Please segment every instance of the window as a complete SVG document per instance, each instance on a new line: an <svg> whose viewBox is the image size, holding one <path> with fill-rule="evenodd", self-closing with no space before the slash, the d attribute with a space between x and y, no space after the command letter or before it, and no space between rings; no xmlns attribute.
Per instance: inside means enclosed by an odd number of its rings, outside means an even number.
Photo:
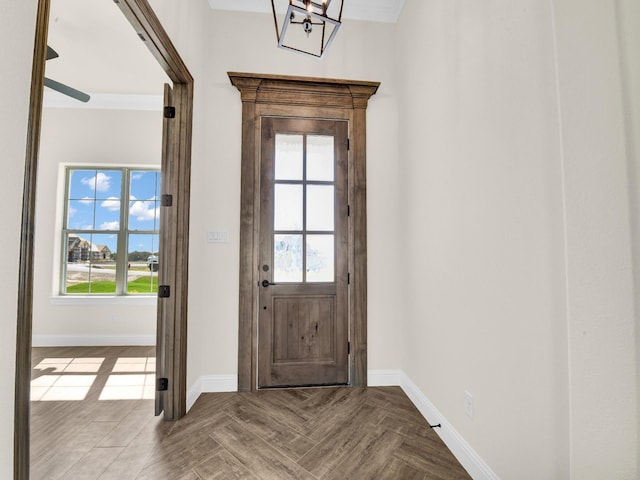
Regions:
<svg viewBox="0 0 640 480"><path fill-rule="evenodd" d="M63 249L61 294L84 295L104 294L109 295L151 295L157 292L160 196L160 170L152 170L121 168L66 168L65 208L63 223Z"/></svg>
<svg viewBox="0 0 640 480"><path fill-rule="evenodd" d="M279 283L291 282L312 283L335 282L335 235L341 233L346 236L346 227L343 232L338 232L334 221L335 208L334 203L336 185L334 171L334 135L289 134L275 133L274 197L273 254L274 282ZM342 196L346 204L346 195Z"/></svg>

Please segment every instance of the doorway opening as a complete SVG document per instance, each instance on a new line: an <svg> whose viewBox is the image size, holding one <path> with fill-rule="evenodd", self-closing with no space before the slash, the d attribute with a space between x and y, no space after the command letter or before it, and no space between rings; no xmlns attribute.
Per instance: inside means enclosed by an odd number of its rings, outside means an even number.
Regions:
<svg viewBox="0 0 640 480"><path fill-rule="evenodd" d="M240 91L243 108L241 186L238 385L239 391L252 391L263 387L305 384L343 383L353 386L367 386L367 342L366 151L366 110L369 98L378 90L379 82L356 81L229 72L231 83ZM297 189L302 192L311 187L333 188L331 196L334 202L333 216L310 229L304 223L310 196L300 193L302 222L300 229L290 225L281 230L275 222L270 203L278 201L275 192L278 184L285 190ZM299 179L278 178L273 167L263 173L263 162L270 154L278 132L272 131L273 142L261 130L270 122L289 122L279 133L302 136L302 172ZM344 162L345 184L340 186L336 176L310 179L304 172L305 162L304 150L310 148L307 136L341 138L339 124L346 131L346 141L330 150L334 169ZM291 242L300 242L298 265L302 282L289 280L280 285L273 275L278 271L276 241L287 240L281 246L290 253L297 250ZM317 291L304 293L313 297L304 307L291 289L318 272L312 272L307 252L323 252L322 278L330 277L333 282L319 281L310 282ZM313 121L334 131L324 132L315 126L301 132L296 130ZM341 361L346 364L346 375L331 376L327 372L343 371ZM342 321L332 312L346 312ZM291 340L290 349L284 347L283 339ZM336 228L346 231L346 236L336 234ZM321 325L320 317L331 320ZM317 246L307 246L310 238ZM311 141L326 142L326 138ZM275 172L271 180L268 172Z"/></svg>
<svg viewBox="0 0 640 480"><path fill-rule="evenodd" d="M171 115L164 115L162 145L163 154L162 177L163 218L160 229L159 280L172 295L158 296L157 337L158 375L163 378L162 386L167 386L156 396L158 408L164 411L164 418L168 420L180 418L186 411L186 338L187 312L190 156L191 150L191 128L193 104L193 78L146 0L120 0L117 5L173 83L173 88L164 96L171 101ZM25 168L18 291L15 408L14 477L21 480L29 479L30 411L30 392L34 266L35 202L42 113L45 62L47 58L47 47L50 0L38 0Z"/></svg>

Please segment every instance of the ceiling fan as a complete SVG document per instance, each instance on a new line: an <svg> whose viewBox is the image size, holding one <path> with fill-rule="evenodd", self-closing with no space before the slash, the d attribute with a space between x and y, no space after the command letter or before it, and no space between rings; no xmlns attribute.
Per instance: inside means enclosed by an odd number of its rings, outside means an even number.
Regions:
<svg viewBox="0 0 640 480"><path fill-rule="evenodd" d="M45 77L44 80L44 85L65 95L69 96L82 102L88 102L91 97L87 94L78 90L56 81ZM58 53L53 49L47 45L47 54L46 61L59 57Z"/></svg>

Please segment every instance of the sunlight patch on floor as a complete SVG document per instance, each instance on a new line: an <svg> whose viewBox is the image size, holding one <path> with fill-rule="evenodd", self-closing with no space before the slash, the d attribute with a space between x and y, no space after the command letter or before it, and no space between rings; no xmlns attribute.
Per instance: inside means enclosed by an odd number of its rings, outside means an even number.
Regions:
<svg viewBox="0 0 640 480"><path fill-rule="evenodd" d="M87 373L98 373L103 365L105 357L79 357L77 358L46 358L34 367L34 374L31 383L31 401L81 401L86 399L97 377ZM120 357L116 361L106 382L99 395L99 400L155 399L155 357Z"/></svg>
<svg viewBox="0 0 640 480"><path fill-rule="evenodd" d="M44 375L32 381L31 392L31 399L34 401L76 401L85 399L97 375L75 375L71 376L49 375Z"/></svg>
<svg viewBox="0 0 640 480"><path fill-rule="evenodd" d="M34 367L36 375L41 374L39 375L57 372L78 373L91 373L98 372L105 359L104 357L81 357L77 358L44 358L38 365Z"/></svg>
<svg viewBox="0 0 640 480"><path fill-rule="evenodd" d="M113 400L136 399L155 399L155 374L145 374L143 375L110 375L100 395L99 400Z"/></svg>
<svg viewBox="0 0 640 480"><path fill-rule="evenodd" d="M113 369L113 372L155 372L156 357L122 357L117 359L116 363Z"/></svg>

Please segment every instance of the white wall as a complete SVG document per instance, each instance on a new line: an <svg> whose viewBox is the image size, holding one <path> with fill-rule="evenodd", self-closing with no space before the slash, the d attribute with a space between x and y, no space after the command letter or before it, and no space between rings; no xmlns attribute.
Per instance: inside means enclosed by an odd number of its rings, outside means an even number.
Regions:
<svg viewBox="0 0 640 480"><path fill-rule="evenodd" d="M619 479L638 479L637 367L632 269L631 210L637 215L637 206L629 203L629 167L635 165L628 147L632 145L632 130L625 127L625 95L638 95L638 85L627 84L626 92L622 67L634 57L628 55L638 48L631 46L632 52L621 50L620 39L640 27L640 17L636 14L626 19L625 30L620 31L616 11L620 3L613 0L554 0L554 8L557 45L559 100L562 125L562 157L564 172L567 260L567 285L571 410L571 478L580 479L614 478Z"/></svg>
<svg viewBox="0 0 640 480"><path fill-rule="evenodd" d="M407 0L397 26L399 51L397 71L401 72L400 143L403 224L401 228L404 256L406 320L404 371L500 478L535 479L559 479L568 477L568 376L562 226L562 190L551 12L548 4L537 0L499 0L491 2ZM463 396L466 390L474 396L474 418L464 415Z"/></svg>
<svg viewBox="0 0 640 480"><path fill-rule="evenodd" d="M632 270L631 226L639 209L628 192L638 189L637 159L632 154L637 141L638 87L638 8L632 2L553 0L494 1L490 3L407 0L398 26L399 48L406 52L398 61L398 71L403 73L400 148L403 162L406 246L405 268L408 274L405 371L501 478L589 479L605 478L634 479L638 473L637 363ZM463 414L463 390L474 394L475 412L472 420Z"/></svg>
<svg viewBox="0 0 640 480"><path fill-rule="evenodd" d="M233 71L330 77L383 82L380 89L370 102L368 112L369 292L369 369L400 368L398 298L403 285L399 282L397 216L398 183L397 158L397 110L394 72L389 66L393 60L393 25L351 22L341 29L326 58L320 61L277 49L272 18L268 15L212 11L204 0L188 4L161 0L152 0L151 4L195 78L195 109L194 116L190 251L188 386L202 375L237 374L238 282L238 251L241 139L241 105L239 93L229 82L226 72ZM206 244L206 229L230 231L230 244Z"/></svg>
<svg viewBox="0 0 640 480"><path fill-rule="evenodd" d="M640 369L638 365L640 358L640 301L640 149L640 2L633 0L621 0L616 2L617 12L619 46L621 53L621 66L623 85L623 105L625 114L627 163L629 172L629 185L632 239L632 248L635 284L634 294L635 302L635 334L636 338L635 361L637 373L637 380L636 389L640 393ZM637 401L637 410L638 434L640 438L640 401ZM640 463L640 441L637 441L637 458Z"/></svg>
<svg viewBox="0 0 640 480"><path fill-rule="evenodd" d="M16 2L3 0L0 4L2 12L0 16L0 62L3 87L0 92L0 104L5 113L0 120L0 150L2 157L3 172L0 176L0 188L3 198L3 207L0 211L0 221L3 233L0 237L0 249L3 253L3 264L0 271L0 380L6 387L0 390L0 410L2 414L0 425L0 478L8 479L13 478L14 392L15 375L17 290L23 181L32 57L36 8L36 0Z"/></svg>
<svg viewBox="0 0 640 480"><path fill-rule="evenodd" d="M63 304L52 302L52 298L58 301L61 249L61 237L65 166L160 166L162 135L162 115L160 111L72 109L44 108L38 177L38 191L36 207L35 266L33 327L34 344L106 344L155 342L156 298L105 299L97 305L81 301L68 300Z"/></svg>

